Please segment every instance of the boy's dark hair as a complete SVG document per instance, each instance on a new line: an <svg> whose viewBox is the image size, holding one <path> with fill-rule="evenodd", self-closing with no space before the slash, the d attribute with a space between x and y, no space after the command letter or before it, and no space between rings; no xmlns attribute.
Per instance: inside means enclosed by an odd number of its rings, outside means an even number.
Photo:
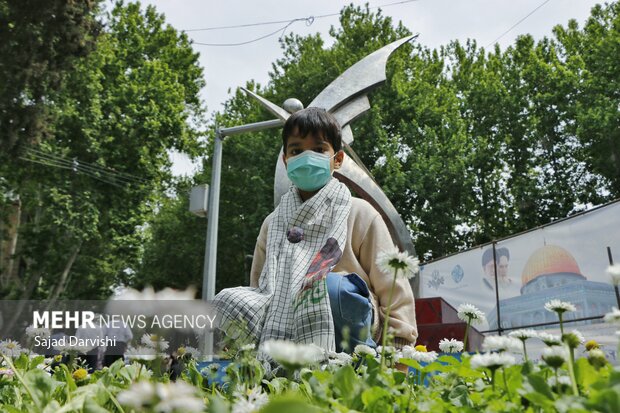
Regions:
<svg viewBox="0 0 620 413"><path fill-rule="evenodd" d="M288 137L297 131L299 136L304 137L309 135L322 136L331 144L335 152L341 151L342 146L341 129L335 117L322 108L310 107L293 113L286 121L282 130L282 135L284 151L286 152Z"/></svg>

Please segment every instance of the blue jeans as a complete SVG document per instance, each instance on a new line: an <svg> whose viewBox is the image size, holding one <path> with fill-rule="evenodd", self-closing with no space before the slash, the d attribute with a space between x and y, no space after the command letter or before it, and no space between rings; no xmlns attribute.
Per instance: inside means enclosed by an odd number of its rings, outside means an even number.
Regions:
<svg viewBox="0 0 620 413"><path fill-rule="evenodd" d="M373 321L373 310L370 298L370 293L367 285L356 273L344 275L329 272L327 278L327 287L335 329L336 351L340 352L344 351L351 353L356 345L364 344L372 347L376 346L371 335L371 329Z"/></svg>

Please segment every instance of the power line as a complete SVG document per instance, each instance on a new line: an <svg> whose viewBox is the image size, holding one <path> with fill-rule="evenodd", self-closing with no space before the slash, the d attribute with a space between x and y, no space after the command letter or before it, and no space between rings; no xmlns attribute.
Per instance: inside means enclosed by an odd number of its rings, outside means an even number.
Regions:
<svg viewBox="0 0 620 413"><path fill-rule="evenodd" d="M146 183L150 180L124 172L94 164L78 160L77 158L68 158L48 152L44 152L33 148L27 148L27 154L36 157L54 160L76 168L85 169L91 172L105 174L128 181L139 183Z"/></svg>
<svg viewBox="0 0 620 413"><path fill-rule="evenodd" d="M19 159L26 161L35 163L47 166L55 167L63 169L71 170L77 173L80 173L101 181L118 187L123 189L123 186L115 182L109 181L103 178L84 171L76 170L69 166L53 162L54 161L46 161L29 158L23 156Z"/></svg>
<svg viewBox="0 0 620 413"><path fill-rule="evenodd" d="M236 43L212 43L192 42L196 45L218 47L222 47L239 46L248 44L256 42L272 36L277 33L281 32L283 36L284 32L290 25L299 20L298 19L291 21L281 28L280 28L275 31L260 37L250 40L242 42Z"/></svg>
<svg viewBox="0 0 620 413"><path fill-rule="evenodd" d="M121 188L128 185L143 185L149 183L146 179L137 177L133 175L99 167L95 167L85 162L81 162L75 158L71 160L60 156L32 149L28 149L26 155L19 158L23 160L35 163L59 168L68 170L88 176L98 180Z"/></svg>
<svg viewBox="0 0 620 413"><path fill-rule="evenodd" d="M287 23L310 19L319 19L328 17L332 17L340 15L338 11L337 13L332 13L300 18L296 18L284 20L260 22L244 24L224 26L217 26L202 28L182 30L185 32L208 31L222 30L242 28ZM399 1L376 6L369 8L370 10L398 5L420 1L421 0L403 0Z"/></svg>
<svg viewBox="0 0 620 413"><path fill-rule="evenodd" d="M281 38L283 36L286 29L295 22L301 21L305 21L307 26L311 26L316 19L338 16L341 13L330 13L320 15L297 18L286 20L262 22L236 25L226 26L219 26L195 29L182 30L185 32L208 31L243 28L277 24L286 23L286 25L272 32L254 39L236 43L215 43L193 42L193 44L197 45L215 47L230 47L250 44L272 36L280 32L282 32ZM404 4L420 1L421 0L403 0L372 7L368 8L370 10Z"/></svg>
<svg viewBox="0 0 620 413"><path fill-rule="evenodd" d="M43 156L51 157L63 161L73 163L79 163L79 166L83 166L87 168L91 169L95 171L115 175L132 180L142 182L148 182L148 179L143 178L124 172L115 170L115 169L82 161L80 161L76 158L72 158L70 159L62 156L47 152L45 152L32 148L28 148L27 151L33 153Z"/></svg>
<svg viewBox="0 0 620 413"><path fill-rule="evenodd" d="M528 18L551 0L545 0L544 2L539 5L507 30L486 46L486 48L487 48L494 44L503 37Z"/></svg>

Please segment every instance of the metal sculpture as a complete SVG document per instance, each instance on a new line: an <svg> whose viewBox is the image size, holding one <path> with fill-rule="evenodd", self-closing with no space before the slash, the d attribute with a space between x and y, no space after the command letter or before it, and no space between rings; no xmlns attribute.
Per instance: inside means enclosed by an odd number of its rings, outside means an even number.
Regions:
<svg viewBox="0 0 620 413"><path fill-rule="evenodd" d="M408 36L385 46L367 56L349 68L322 91L308 106L322 108L333 114L341 126L344 146L351 157L346 157L340 169L334 171L334 176L371 204L379 211L387 225L394 242L403 250L415 255L415 249L406 225L390 201L368 172L350 146L354 138L349 124L371 107L366 93L386 81L385 69L388 58L395 50L407 42L412 40L417 36ZM288 190L290 184L282 158L282 149L277 159L274 188L274 205L278 204L282 195ZM281 121L285 121L290 115L288 111L249 90L243 89L246 93L254 98ZM417 276L412 284L415 294L419 292L419 282Z"/></svg>

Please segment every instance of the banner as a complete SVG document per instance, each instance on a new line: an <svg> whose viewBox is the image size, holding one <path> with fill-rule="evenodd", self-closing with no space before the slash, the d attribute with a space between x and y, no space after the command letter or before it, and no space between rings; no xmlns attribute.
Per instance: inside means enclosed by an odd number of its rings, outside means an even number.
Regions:
<svg viewBox="0 0 620 413"><path fill-rule="evenodd" d="M608 249L616 256L616 261L620 261L620 202L615 202L537 229L434 261L421 266L421 297L441 297L455 307L463 303L472 303L487 314L488 323L477 327L480 331L542 326L557 322L557 314L544 310L544 304L553 299L571 302L576 306L577 311L566 314L566 320L582 320L580 324L600 323L600 317L618 305L615 292L610 279L605 270L609 266Z"/></svg>

